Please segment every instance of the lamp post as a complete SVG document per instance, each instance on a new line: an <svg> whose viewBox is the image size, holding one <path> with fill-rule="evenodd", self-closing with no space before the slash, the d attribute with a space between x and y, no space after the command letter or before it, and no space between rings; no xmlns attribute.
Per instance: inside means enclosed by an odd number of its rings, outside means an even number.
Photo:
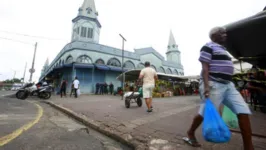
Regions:
<svg viewBox="0 0 266 150"><path fill-rule="evenodd" d="M24 71L23 80L23 85L25 82L25 77L27 65L27 61L25 67Z"/></svg>
<svg viewBox="0 0 266 150"><path fill-rule="evenodd" d="M32 66L30 70L29 69L30 75L29 83L30 82L32 82L32 78L33 74L35 71L34 67L35 61L36 52L37 48L37 42L35 45L34 55L33 56Z"/></svg>
<svg viewBox="0 0 266 150"><path fill-rule="evenodd" d="M119 34L122 39L122 66L121 64L122 72L122 90L123 92L121 100L123 100L124 88L125 77L124 72L124 42L127 40L120 34Z"/></svg>

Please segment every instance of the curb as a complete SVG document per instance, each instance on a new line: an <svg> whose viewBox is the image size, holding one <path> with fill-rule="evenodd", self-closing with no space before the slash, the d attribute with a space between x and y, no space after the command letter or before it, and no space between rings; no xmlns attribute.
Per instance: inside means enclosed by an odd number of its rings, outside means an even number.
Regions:
<svg viewBox="0 0 266 150"><path fill-rule="evenodd" d="M64 113L76 120L80 122L86 126L87 126L103 134L113 139L134 149L138 149L140 143L137 143L133 141L129 141L125 139L121 136L108 130L101 128L100 129L100 124L99 124L93 120L91 120L85 116L82 116L71 110L54 103L49 101L43 101L43 103L45 103Z"/></svg>

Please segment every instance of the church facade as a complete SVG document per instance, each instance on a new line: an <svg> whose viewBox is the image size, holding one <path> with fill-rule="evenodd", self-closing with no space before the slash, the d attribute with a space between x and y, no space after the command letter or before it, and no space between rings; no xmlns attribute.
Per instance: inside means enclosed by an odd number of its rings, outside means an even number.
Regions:
<svg viewBox="0 0 266 150"><path fill-rule="evenodd" d="M79 8L79 12L76 18L73 19L72 41L65 46L57 55L51 63L47 60L42 70L40 81L45 80L54 84L55 88L58 88L63 78L67 80L70 84L77 75L80 82L80 88L82 93L94 93L96 83L113 83L115 88L121 86L121 82L116 80L116 77L124 71L135 69L143 69L145 61L149 61L154 69L158 72L183 76L184 74L184 70L181 61L181 53L178 48L172 32L170 32L169 41L166 53L167 58L166 59L154 49L151 47L136 49L132 52L124 50L124 63L122 64L122 51L123 50L99 44L100 31L102 26L98 20L98 13L95 6L94 0L84 0L83 5ZM68 85L68 91L70 90L71 84ZM123 64L124 70L122 70L122 66Z"/></svg>

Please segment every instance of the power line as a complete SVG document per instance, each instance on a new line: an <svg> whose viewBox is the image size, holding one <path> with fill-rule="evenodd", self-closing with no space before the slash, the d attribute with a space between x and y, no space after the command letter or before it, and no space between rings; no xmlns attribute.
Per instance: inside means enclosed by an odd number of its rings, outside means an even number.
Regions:
<svg viewBox="0 0 266 150"><path fill-rule="evenodd" d="M13 32L0 30L0 32L11 34L13 34L23 36L35 38L37 38L49 40L55 40L66 41L68 40L62 39L51 38L49 37L37 36L25 34Z"/></svg>
<svg viewBox="0 0 266 150"><path fill-rule="evenodd" d="M0 39L9 40L10 41L17 42L25 44L34 45L33 43L26 42L18 40L8 38L0 37Z"/></svg>

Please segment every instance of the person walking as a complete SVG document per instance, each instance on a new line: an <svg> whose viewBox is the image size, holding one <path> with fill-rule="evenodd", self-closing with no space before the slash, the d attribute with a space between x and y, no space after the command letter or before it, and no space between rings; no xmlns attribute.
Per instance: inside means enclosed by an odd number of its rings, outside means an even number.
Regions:
<svg viewBox="0 0 266 150"><path fill-rule="evenodd" d="M96 90L95 94L98 95L99 90L100 86L98 82L96 85Z"/></svg>
<svg viewBox="0 0 266 150"><path fill-rule="evenodd" d="M192 146L197 147L201 146L197 141L195 136L195 132L202 122L204 118L203 117L205 106L205 99L208 98L212 101L218 111L221 104L224 104L236 114L237 114L241 131L244 146L244 150L253 150L252 137L251 138L252 133L251 128L249 116L251 112L240 93L236 89L232 81L232 76L234 71L234 67L232 61L225 48L224 45L226 42L226 32L225 28L219 27L215 27L210 31L209 36L212 41L203 46L200 52L200 56L199 60L202 64L202 68L200 84L199 88L202 101L200 105L199 112L194 118L191 126L187 132L188 137L183 138L184 141Z"/></svg>
<svg viewBox="0 0 266 150"><path fill-rule="evenodd" d="M113 94L114 84L113 86L112 81L109 86L111 96Z"/></svg>
<svg viewBox="0 0 266 150"><path fill-rule="evenodd" d="M100 95L103 95L104 93L104 84L102 83L100 83Z"/></svg>
<svg viewBox="0 0 266 150"><path fill-rule="evenodd" d="M65 79L64 78L61 84L60 89L61 98L63 97L63 93L66 98L66 91L67 83Z"/></svg>
<svg viewBox="0 0 266 150"><path fill-rule="evenodd" d="M152 96L153 90L155 86L155 80L157 80L158 79L156 71L152 68L150 66L150 62L146 61L148 62L145 62L145 68L141 70L139 77L139 82L142 78L143 80L143 98L145 99L148 110L147 108L147 112L152 112Z"/></svg>
<svg viewBox="0 0 266 150"><path fill-rule="evenodd" d="M75 98L79 97L78 96L77 91L79 88L79 83L80 85L78 78L76 76L75 79L73 83L74 88Z"/></svg>
<svg viewBox="0 0 266 150"><path fill-rule="evenodd" d="M71 97L74 92L74 83L73 85L74 80L72 80L71 88L70 97Z"/></svg>

